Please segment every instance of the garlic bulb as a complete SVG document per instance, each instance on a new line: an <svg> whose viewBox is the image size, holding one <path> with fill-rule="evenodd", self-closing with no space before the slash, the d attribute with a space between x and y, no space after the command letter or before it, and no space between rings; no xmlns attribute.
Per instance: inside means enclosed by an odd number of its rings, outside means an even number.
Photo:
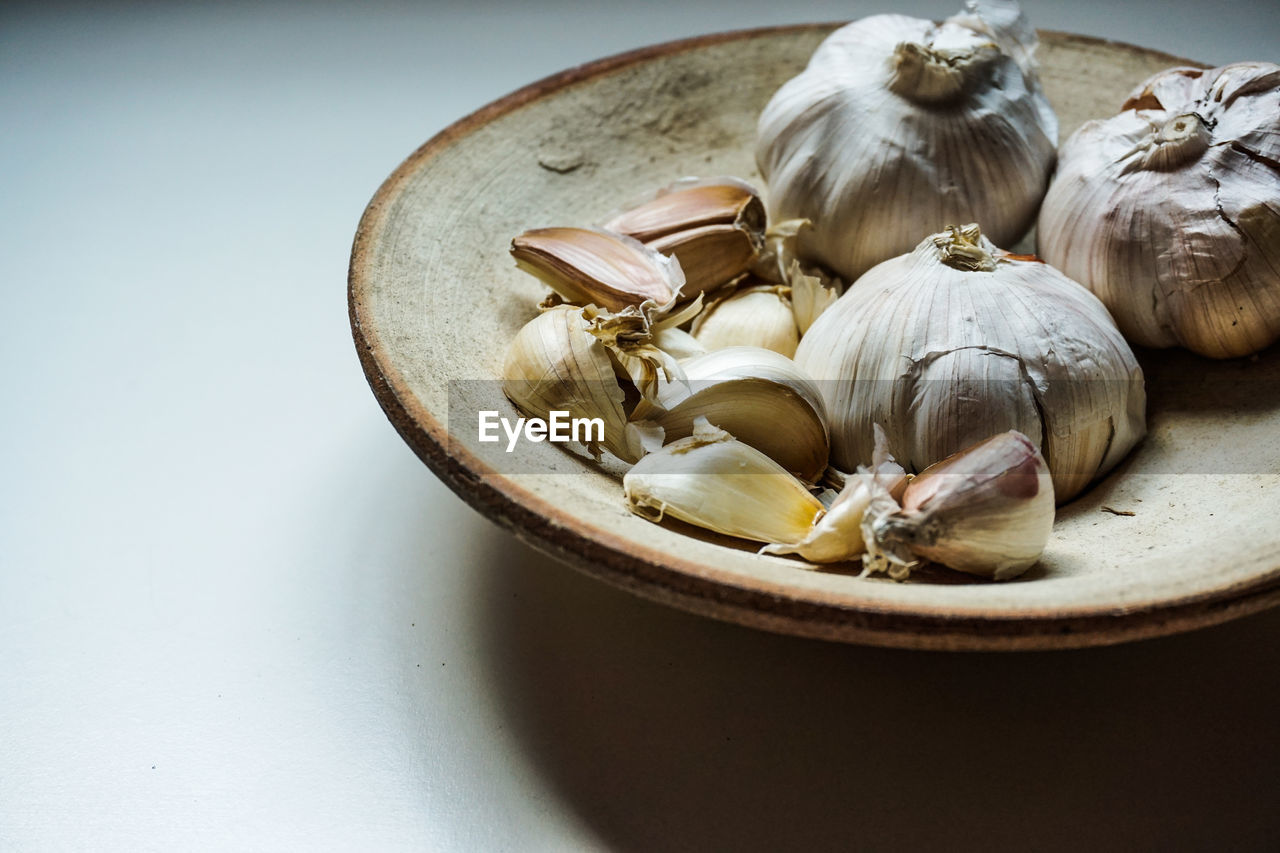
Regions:
<svg viewBox="0 0 1280 853"><path fill-rule="evenodd" d="M825 400L831 434L833 466L848 471L872 459L872 423L882 423L897 457L907 470L917 471L994 434L1013 429L1030 436L1047 460L1059 502L1068 500L1125 456L1145 432L1145 395L1141 368L1102 304L1093 295L1046 264L1000 251L972 225L929 236L912 252L884 262L862 277L814 323L797 348L796 364L816 380Z"/></svg>
<svg viewBox="0 0 1280 853"><path fill-rule="evenodd" d="M1116 117L1086 123L1063 146L1059 168L1039 218L1038 250L1047 261L1091 289L1106 304L1129 341L1148 347L1182 346L1208 357L1223 358L1252 354L1280 338L1280 65L1249 61L1210 70L1175 68L1159 73L1135 89Z"/></svg>
<svg viewBox="0 0 1280 853"><path fill-rule="evenodd" d="M777 461L783 468L806 482L817 482L828 462L829 442L824 405L818 387L791 360L775 352L757 347L730 347L682 362L683 380L660 382L655 399L640 400L631 416L634 421L660 426L668 441L692 435L696 421L703 418Z"/></svg>
<svg viewBox="0 0 1280 853"><path fill-rule="evenodd" d="M623 372L616 360L617 353L592 332L593 319L580 307L561 305L545 311L521 328L507 349L502 373L504 394L526 415L545 418L554 410L568 411L572 418L601 418L604 423L604 442L588 441L586 449L598 458L602 446L624 461L633 461L662 444L662 432L649 424L629 424L625 407L626 395L617 375ZM643 359L644 355L637 353L632 358Z"/></svg>
<svg viewBox="0 0 1280 853"><path fill-rule="evenodd" d="M996 2L969 3L965 11L940 24L898 15L879 15L859 20L836 31L819 46L804 72L781 87L762 112L758 125L756 160L768 186L769 220L810 219L814 228L799 234L800 257L821 263L851 281L878 262L910 250L924 233L958 222L979 220L1000 245L1012 245L1032 224L1055 161L1057 121L1040 86L1033 57L1037 39L1015 4Z"/></svg>
<svg viewBox="0 0 1280 853"><path fill-rule="evenodd" d="M1019 575L1039 559L1051 533L1055 511L1054 491L1047 465L1029 438L1012 430L993 437L926 469L906 486L900 509L881 492L862 517L868 554L863 566L868 571L884 571L900 579L920 557L972 574L1003 580Z"/></svg>
<svg viewBox="0 0 1280 853"><path fill-rule="evenodd" d="M629 237L604 231L566 227L531 229L513 239L510 251L520 269L540 279L568 303L580 305L593 304L614 312L647 301L660 305L670 304L681 292L685 279L679 263Z"/></svg>
<svg viewBox="0 0 1280 853"><path fill-rule="evenodd" d="M735 178L722 177L710 179L683 179L661 190L655 197L628 209L610 219L603 228L632 237L661 253L678 259L686 280L681 297L688 299L726 284L744 273L755 260L762 246L765 227L765 211L758 192L748 184Z"/></svg>
<svg viewBox="0 0 1280 853"><path fill-rule="evenodd" d="M753 346L775 351L789 358L794 355L800 336L791 300L791 288L780 285L759 284L757 279L755 283L749 283L723 298L709 303L693 322L691 333L709 352L733 346Z"/></svg>

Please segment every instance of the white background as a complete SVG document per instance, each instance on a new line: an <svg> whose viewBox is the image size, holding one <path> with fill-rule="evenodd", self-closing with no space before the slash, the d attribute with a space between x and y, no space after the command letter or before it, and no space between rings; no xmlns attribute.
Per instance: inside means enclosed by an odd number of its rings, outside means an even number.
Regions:
<svg viewBox="0 0 1280 853"><path fill-rule="evenodd" d="M889 8L873 3L688 3L260 5L2 6L0 21L0 849L759 850L798 849L1276 849L1279 843L1280 610L1188 635L1110 649L1023 655L924 654L831 645L763 634L667 610L610 589L530 550L467 508L421 465L385 421L361 374L347 328L344 281L351 238L363 207L386 175L422 141L484 103L563 67L681 36L778 23L848 19ZM1280 3L1129 2L1026 3L1035 25L1130 41L1210 62L1279 58ZM895 9L944 18L952 4L911 0Z"/></svg>

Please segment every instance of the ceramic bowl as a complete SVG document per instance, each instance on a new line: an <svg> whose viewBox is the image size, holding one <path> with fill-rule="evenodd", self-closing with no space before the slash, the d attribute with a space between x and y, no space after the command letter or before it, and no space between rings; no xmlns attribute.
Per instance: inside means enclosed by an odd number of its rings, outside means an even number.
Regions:
<svg viewBox="0 0 1280 853"><path fill-rule="evenodd" d="M800 26L717 35L660 45L578 67L526 87L452 125L414 153L381 186L358 227L350 265L349 308L356 347L374 393L398 432L432 471L475 508L531 544L602 580L671 606L766 630L826 639L918 648L1023 649L1103 644L1191 629L1261 609L1280 601L1280 354L1275 347L1252 359L1216 363L1175 351L1139 354L1148 379L1150 435L1120 467L1061 510L1043 560L1015 582L985 582L940 569L919 572L907 583L858 577L857 563L811 570L792 558L758 556L754 546L673 524L656 525L630 514L622 504L619 470L552 444L525 444L517 454L478 440L478 411L517 417L497 383L505 344L534 313L545 288L515 268L507 252L511 237L530 227L593 224L621 204L681 176L730 174L759 182L752 154L756 115L779 85L799 72L830 26ZM1114 114L1130 89L1153 72L1185 61L1152 50L1044 31L1039 56L1046 91L1061 120L1063 140L1086 119Z"/></svg>

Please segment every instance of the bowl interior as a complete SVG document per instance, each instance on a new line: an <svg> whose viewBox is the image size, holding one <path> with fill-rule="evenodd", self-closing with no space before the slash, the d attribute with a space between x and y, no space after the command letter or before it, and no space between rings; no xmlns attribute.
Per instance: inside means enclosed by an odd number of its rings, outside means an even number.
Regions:
<svg viewBox="0 0 1280 853"><path fill-rule="evenodd" d="M759 182L752 155L756 116L777 87L800 71L830 27L807 26L694 39L613 58L532 85L456 124L416 152L383 185L361 223L353 251L350 287L352 321L358 349L376 395L405 440L464 498L526 539L600 577L662 601L721 618L789 633L908 646L983 648L1044 647L1107 642L1194 627L1274 603L1280 583L1280 501L1280 353L1274 348L1253 359L1215 363L1179 352L1140 353L1148 379L1150 435L1121 467L1061 510L1042 562L1016 582L994 585L943 572L924 572L908 583L859 578L857 563L809 570L792 558L757 556L751 546L677 525L653 525L623 508L618 466L600 465L555 445L522 443L516 452L478 440L478 411L518 417L497 382L506 343L535 313L545 288L515 268L506 250L513 235L533 226L594 224L625 203L681 176L729 174ZM1157 70L1185 62L1157 52L1070 35L1043 33L1039 56L1046 90L1061 119L1063 140L1086 119L1113 114L1131 88Z"/></svg>

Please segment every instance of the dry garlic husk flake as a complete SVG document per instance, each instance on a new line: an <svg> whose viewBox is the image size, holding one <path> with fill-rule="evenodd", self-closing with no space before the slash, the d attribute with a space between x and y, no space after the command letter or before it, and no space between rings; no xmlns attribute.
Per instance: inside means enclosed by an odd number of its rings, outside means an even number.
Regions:
<svg viewBox="0 0 1280 853"><path fill-rule="evenodd" d="M604 224L605 229L635 238L656 251L677 258L686 277L681 297L688 299L726 284L744 273L755 261L762 247L765 228L765 211L758 192L748 184L736 178L722 177L709 179L683 179L663 189L653 198L624 210Z"/></svg>
<svg viewBox="0 0 1280 853"><path fill-rule="evenodd" d="M967 573L1003 580L1018 576L1039 559L1051 534L1055 511L1054 489L1047 465L1033 443L1023 434L1011 431L993 437L926 469L906 486L900 507L881 490L864 514L862 521L868 553L863 566L869 572L884 571L895 577L903 577L920 559L929 560Z"/></svg>
<svg viewBox="0 0 1280 853"><path fill-rule="evenodd" d="M676 310L674 296L672 301L662 306L647 301L637 306L628 306L616 312L605 311L591 304L581 309L583 317L588 321L587 330L607 347L620 375L627 377L642 396L651 398L656 395L660 378L683 379L683 373L678 363L678 357L663 346L678 350L684 339L678 328L701 310L701 297Z"/></svg>
<svg viewBox="0 0 1280 853"><path fill-rule="evenodd" d="M697 421L703 418L777 461L786 470L808 483L817 482L828 464L829 441L825 410L820 389L792 360L772 351L755 347L730 347L682 362L683 380L661 382L655 398L640 401L632 415L633 420L660 426L668 441L692 435Z"/></svg>
<svg viewBox="0 0 1280 853"><path fill-rule="evenodd" d="M1182 346L1205 356L1221 358L1251 354L1280 339L1280 65L1250 61L1213 69L1173 68L1153 76L1134 91L1117 116L1084 124L1063 146L1057 174L1045 200L1038 224L1038 251L1048 261L1095 292L1109 308L1129 341L1148 347Z"/></svg>
<svg viewBox="0 0 1280 853"><path fill-rule="evenodd" d="M802 264L797 255L797 245L800 233L812 227L810 220L796 219L772 224L765 233L764 247L751 270L752 275L762 281L785 285L790 288L790 297L795 324L800 335L804 334L815 319L839 297L844 288L843 282L820 266Z"/></svg>
<svg viewBox="0 0 1280 853"><path fill-rule="evenodd" d="M648 301L660 305L671 303L681 291L686 280L678 262L632 238L606 231L571 227L554 227L529 230L513 239L510 251L520 269L540 279L566 302L577 305L593 304L615 312Z"/></svg>
<svg viewBox="0 0 1280 853"><path fill-rule="evenodd" d="M810 219L813 227L798 234L800 258L821 263L851 281L875 264L910 250L924 233L958 222L979 221L1000 245L1012 245L1032 224L1055 161L1057 121L1040 86L1033 57L1037 37L1014 4L972 3L943 24L897 15L876 15L840 28L819 46L804 72L784 85L768 103L758 122L756 159L767 186L770 221Z"/></svg>
<svg viewBox="0 0 1280 853"><path fill-rule="evenodd" d="M798 261L793 261L788 279L791 287L791 301L794 320L801 335L805 334L820 315L834 304L843 291L842 283L819 270L807 270L800 265Z"/></svg>
<svg viewBox="0 0 1280 853"><path fill-rule="evenodd" d="M896 457L910 471L917 471L994 434L1013 429L1030 436L1047 459L1059 502L1068 500L1121 459L1145 433L1145 395L1141 368L1102 304L1091 293L1046 264L1002 252L971 225L929 236L911 252L878 265L855 283L808 331L797 350L796 363L817 382L825 400L832 445L832 465L847 471L872 460L872 424L883 424Z"/></svg>

